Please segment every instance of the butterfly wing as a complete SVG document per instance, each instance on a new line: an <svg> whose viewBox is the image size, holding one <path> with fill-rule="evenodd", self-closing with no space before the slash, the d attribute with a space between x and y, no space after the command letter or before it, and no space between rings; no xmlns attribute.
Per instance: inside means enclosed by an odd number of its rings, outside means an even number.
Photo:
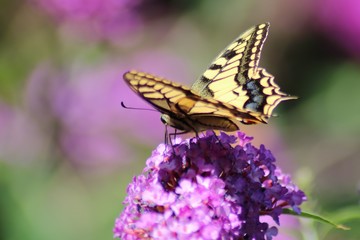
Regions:
<svg viewBox="0 0 360 240"><path fill-rule="evenodd" d="M243 111L250 111L259 114L263 122L267 122L267 119L271 116L274 108L282 101L296 98L281 92L279 87L274 81L274 77L258 66L262 48L268 34L269 23L262 23L251 28L241 35L234 41L218 56L204 73L193 85L191 89L203 97L216 99L221 102L230 104Z"/></svg>
<svg viewBox="0 0 360 240"><path fill-rule="evenodd" d="M175 113L181 116L181 112L177 113L176 103L181 99L185 97L190 93L190 89L162 78L157 77L146 73L133 70L132 71L126 72L123 77L133 91L134 91L159 111L165 114L170 114Z"/></svg>
<svg viewBox="0 0 360 240"><path fill-rule="evenodd" d="M235 106L212 99L204 98L198 95L188 88L161 78L143 72L129 71L124 74L123 78L134 91L163 114L162 119L168 124L178 129L188 131L194 131L198 132L208 129L215 129L227 131L234 131L239 129L239 122L248 123L261 122L260 118L248 111L237 109Z"/></svg>

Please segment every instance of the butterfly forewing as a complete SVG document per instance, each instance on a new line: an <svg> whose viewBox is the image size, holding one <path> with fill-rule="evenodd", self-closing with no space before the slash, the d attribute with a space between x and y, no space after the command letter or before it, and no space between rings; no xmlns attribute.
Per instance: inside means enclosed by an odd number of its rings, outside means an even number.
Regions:
<svg viewBox="0 0 360 240"><path fill-rule="evenodd" d="M167 115L165 119L168 121L168 124L176 128L187 131L202 131L208 129L215 129L227 131L234 131L239 129L239 122L247 124L263 121L257 115L249 111L239 109L229 104L220 102L214 99L204 98L198 95L188 88L161 78L145 73L132 70L125 73L123 77L132 89L163 114Z"/></svg>
<svg viewBox="0 0 360 240"><path fill-rule="evenodd" d="M175 104L177 103L179 99L186 97L186 95L190 90L187 88L171 82L162 78L156 77L150 74L145 73L136 71L130 71L125 73L123 77L132 89L162 113L171 113L177 111Z"/></svg>

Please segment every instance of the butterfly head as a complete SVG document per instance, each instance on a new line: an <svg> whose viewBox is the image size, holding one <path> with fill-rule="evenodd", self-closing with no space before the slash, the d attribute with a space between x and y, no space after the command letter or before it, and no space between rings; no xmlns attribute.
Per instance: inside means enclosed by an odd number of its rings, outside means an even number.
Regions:
<svg viewBox="0 0 360 240"><path fill-rule="evenodd" d="M173 117L167 114L161 114L161 116L160 118L163 124L166 125L170 126L176 129L183 131L191 131L193 130L190 126L186 124L186 121Z"/></svg>
<svg viewBox="0 0 360 240"><path fill-rule="evenodd" d="M168 123L169 121L169 117L170 119L169 115L165 114L161 114L161 118L160 116L161 122L165 125L169 125Z"/></svg>

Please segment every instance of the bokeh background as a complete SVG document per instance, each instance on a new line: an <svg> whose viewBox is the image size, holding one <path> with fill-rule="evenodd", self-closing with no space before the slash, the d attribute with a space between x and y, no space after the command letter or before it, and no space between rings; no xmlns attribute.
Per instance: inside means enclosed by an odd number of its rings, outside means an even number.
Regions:
<svg viewBox="0 0 360 240"><path fill-rule="evenodd" d="M121 101L132 107L150 107L124 84L121 74L133 68L166 77L174 81L189 85L202 73L216 55L239 34L254 25L267 21L271 23L270 34L264 48L260 64L276 77L276 81L285 91L301 98L281 104L276 111L279 116L271 119L268 125L244 126L243 131L254 137L256 146L262 143L272 150L283 170L292 174L294 181L308 194L308 202L302 206L304 210L321 214L336 222L352 227L351 231L342 231L311 221L290 218L290 225L279 230L287 236L283 239L359 239L360 141L360 2L356 0L307 0L299 1L277 0L216 1L166 0L5 0L1 2L0 19L0 239L37 239L111 239L114 220L121 211L127 185L135 175L140 174L151 151L164 140L164 128L159 119L159 114L153 112L126 110L120 106Z"/></svg>

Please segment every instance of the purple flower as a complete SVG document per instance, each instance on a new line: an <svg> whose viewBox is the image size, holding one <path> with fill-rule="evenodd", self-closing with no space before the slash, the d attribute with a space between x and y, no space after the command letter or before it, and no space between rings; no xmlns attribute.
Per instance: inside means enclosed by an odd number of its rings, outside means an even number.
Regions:
<svg viewBox="0 0 360 240"><path fill-rule="evenodd" d="M360 1L356 0L344 0L340 2L336 0L318 0L318 6L315 12L319 23L321 30L326 32L329 36L331 38L347 51L350 54L360 59L360 20L359 16L360 10Z"/></svg>
<svg viewBox="0 0 360 240"><path fill-rule="evenodd" d="M261 217L270 216L278 225L280 215L283 208L290 207L300 213L299 205L306 199L305 194L292 183L288 175L283 174L275 164L275 158L263 145L258 148L251 145L251 138L240 132L236 136L223 133L216 137L210 130L204 137L188 139L172 146L161 144L153 152L151 157L147 160L143 175L134 178L127 190L128 194L124 202L127 206L116 221L114 229L114 237L124 239L261 239L270 239L278 234L278 229L267 222L261 221Z"/></svg>
<svg viewBox="0 0 360 240"><path fill-rule="evenodd" d="M106 39L115 41L127 34L132 33L137 30L142 25L142 21L136 9L142 1L140 0L33 0L39 7L43 9L65 28L69 29L78 34L96 39Z"/></svg>
<svg viewBox="0 0 360 240"><path fill-rule="evenodd" d="M159 141L164 139L164 127L160 120L159 113L151 111L135 111L124 109L120 106L123 100L127 106L154 109L128 87L122 78L124 72L134 66L138 66L139 70L151 70L155 73L177 80L190 78L186 72L186 66L181 59L160 51L146 52L127 58L126 61L112 59L100 65L90 66L74 62L70 67L59 70L49 64L41 64L34 70L29 79L26 90L26 108L32 119L29 123L43 130L46 135L55 131L53 142L64 156L76 164L98 167L103 166L110 166L120 161L130 161L128 146L130 142L146 145L153 143L154 139ZM143 124L143 119L147 119L147 124Z"/></svg>
<svg viewBox="0 0 360 240"><path fill-rule="evenodd" d="M25 111L19 107L10 106L0 100L0 161L4 160L13 163L27 163L33 160L41 159L41 155L47 148L48 138L42 134L39 126L33 124L31 116Z"/></svg>

